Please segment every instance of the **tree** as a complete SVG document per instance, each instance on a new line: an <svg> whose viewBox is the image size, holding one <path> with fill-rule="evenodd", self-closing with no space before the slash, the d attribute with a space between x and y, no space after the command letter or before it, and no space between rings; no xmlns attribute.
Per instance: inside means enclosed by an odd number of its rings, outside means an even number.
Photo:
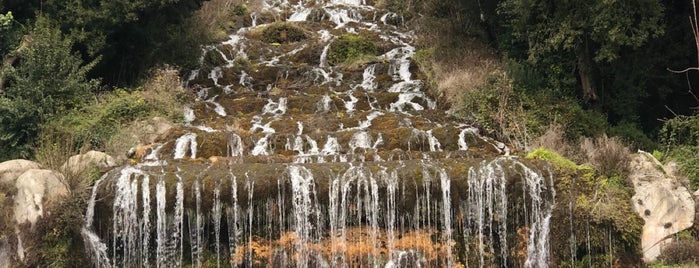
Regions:
<svg viewBox="0 0 699 268"><path fill-rule="evenodd" d="M598 99L593 69L595 63L612 62L618 58L621 50L627 48L638 48L652 38L662 35L664 31L663 22L664 5L658 0L593 0L587 1L569 0L546 1L542 0L504 0L500 6L500 12L506 17L514 37L526 43L528 47L529 60L534 62L547 53L556 52L567 52L574 56L583 98L588 101Z"/></svg>
<svg viewBox="0 0 699 268"><path fill-rule="evenodd" d="M20 157L28 157L41 124L67 112L79 108L91 99L91 93L100 83L96 80L87 79L87 73L96 63L84 64L80 56L71 51L73 44L71 40L64 37L59 29L44 18L39 18L30 34L32 41L27 46L17 67L10 66L6 71L8 82L4 92L0 97L0 154L0 159Z"/></svg>

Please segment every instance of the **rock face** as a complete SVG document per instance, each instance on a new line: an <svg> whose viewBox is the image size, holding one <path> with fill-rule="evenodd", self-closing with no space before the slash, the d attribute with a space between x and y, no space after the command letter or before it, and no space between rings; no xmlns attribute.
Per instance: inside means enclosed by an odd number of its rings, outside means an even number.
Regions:
<svg viewBox="0 0 699 268"><path fill-rule="evenodd" d="M83 154L77 155L71 157L62 165L61 170L64 174L69 175L79 174L86 171L90 167L94 165L98 167L101 172L105 172L111 168L116 166L116 162L113 157L105 153L97 151L89 151Z"/></svg>
<svg viewBox="0 0 699 268"><path fill-rule="evenodd" d="M69 189L64 180L63 175L55 171L42 169L30 169L21 175L16 182L17 193L15 196L14 216L17 224L22 224L27 222L31 223L32 227L36 224L37 220L45 214L44 208L48 205L58 202L69 194Z"/></svg>
<svg viewBox="0 0 699 268"><path fill-rule="evenodd" d="M15 180L26 171L30 169L37 169L41 168L41 165L35 162L27 160L19 159L11 160L0 163L0 184L6 184L10 185L14 184Z"/></svg>
<svg viewBox="0 0 699 268"><path fill-rule="evenodd" d="M0 268L9 268L11 264L10 247L10 246L6 238L1 238L0 241Z"/></svg>
<svg viewBox="0 0 699 268"><path fill-rule="evenodd" d="M153 143L162 135L166 133L171 130L174 126L174 124L166 119L161 117L154 117L148 120L139 121L132 124L130 128L134 130L132 137L134 141L139 141L144 144L149 144Z"/></svg>
<svg viewBox="0 0 699 268"><path fill-rule="evenodd" d="M651 155L645 152L641 152L633 156L630 165L631 173L629 177L633 182L635 193L632 199L636 211L645 221L641 239L644 261L650 262L656 259L659 255L663 246L672 241L672 235L692 226L695 212L695 205L691 195L687 189L680 184L670 168L665 167Z"/></svg>
<svg viewBox="0 0 699 268"><path fill-rule="evenodd" d="M24 261L27 249L23 247L23 237L27 236L22 232L27 230L21 226L24 224L29 223L31 227L29 231L31 233L39 218L51 213L46 210L59 202L68 195L70 191L68 185L65 183L63 174L56 171L43 169L29 169L17 178L15 185L17 192L14 198L14 210L15 230L17 238L17 251L16 255L20 261Z"/></svg>

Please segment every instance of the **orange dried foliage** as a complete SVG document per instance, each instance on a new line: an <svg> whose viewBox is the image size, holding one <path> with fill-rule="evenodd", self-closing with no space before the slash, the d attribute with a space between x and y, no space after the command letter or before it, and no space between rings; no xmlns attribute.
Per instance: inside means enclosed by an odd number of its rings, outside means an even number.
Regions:
<svg viewBox="0 0 699 268"><path fill-rule="evenodd" d="M342 256L350 267L368 265L377 257L384 260L388 259L390 245L385 231L381 230L374 233L370 228L364 227L346 228L344 239L340 237L326 238L316 243L308 243L304 246L310 252L321 255L326 259ZM274 250L283 250L295 260L299 258L299 252L295 252L294 246L300 243L298 235L294 232L285 232L277 240L267 241L257 237L247 244L239 246L234 252L232 259L232 265L241 265L245 260L245 252L252 251L252 259L255 265L268 264L272 263L273 254ZM392 242L392 249L402 251L417 251L423 256L427 262L433 262L446 257L447 249L442 243L433 241L432 238L436 231L432 229L424 229L404 233ZM460 263L455 263L455 267L465 267ZM451 241L452 246L455 241Z"/></svg>

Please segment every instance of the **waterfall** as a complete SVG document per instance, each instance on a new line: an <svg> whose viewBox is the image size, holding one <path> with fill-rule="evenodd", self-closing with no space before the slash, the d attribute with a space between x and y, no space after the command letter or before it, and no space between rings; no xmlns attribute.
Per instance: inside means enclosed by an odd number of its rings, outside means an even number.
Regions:
<svg viewBox="0 0 699 268"><path fill-rule="evenodd" d="M184 123L159 138L149 155L110 172L95 183L82 232L86 251L96 267L227 267L516 267L547 267L549 260L549 231L554 198L553 177L537 162L510 156L507 145L479 134L477 129L438 108L434 94L413 61L416 35L395 21L402 19L397 14L369 5L372 1L352 0L300 1L264 0L265 12L249 14L254 21L245 20L243 27L231 33L226 41L205 47L200 69L192 71L186 85L199 87L197 99L183 110ZM381 55L366 55L355 62L328 62L335 41L343 34L362 35L380 47ZM269 43L259 38L262 32L278 24L270 24L268 14L285 14L286 24L303 29L303 37L293 42ZM203 62L214 57L220 63Z"/></svg>

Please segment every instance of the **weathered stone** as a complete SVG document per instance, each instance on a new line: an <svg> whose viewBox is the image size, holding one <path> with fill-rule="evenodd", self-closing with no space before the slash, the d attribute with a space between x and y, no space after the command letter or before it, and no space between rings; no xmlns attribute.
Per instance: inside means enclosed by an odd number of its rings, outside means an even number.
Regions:
<svg viewBox="0 0 699 268"><path fill-rule="evenodd" d="M4 238L0 238L0 268L10 268L12 263L11 260L11 254L10 256L11 249L6 237L2 237Z"/></svg>
<svg viewBox="0 0 699 268"><path fill-rule="evenodd" d="M30 169L37 169L42 168L40 164L32 161L21 159L17 159L15 160L11 160L0 163L0 184L4 184L13 185L16 179L26 171Z"/></svg>
<svg viewBox="0 0 699 268"><path fill-rule="evenodd" d="M154 117L148 120L139 121L132 124L131 128L134 140L140 141L143 144L150 144L156 142L160 136L168 132L174 127L173 123L166 119L161 117Z"/></svg>
<svg viewBox="0 0 699 268"><path fill-rule="evenodd" d="M61 171L66 175L77 175L85 172L91 167L96 166L100 172L105 172L117 165L113 157L105 153L97 151L88 151L87 153L71 156L61 167Z"/></svg>
<svg viewBox="0 0 699 268"><path fill-rule="evenodd" d="M656 259L659 255L663 246L673 240L673 234L693 226L695 204L690 193L685 187L680 185L677 177L673 174L674 169L665 167L649 153L641 152L632 156L630 164L630 172L629 176L634 186L635 194L632 200L637 213L645 220L641 240L644 262L650 262Z"/></svg>
<svg viewBox="0 0 699 268"><path fill-rule="evenodd" d="M64 176L60 173L55 171L43 169L30 169L17 178L15 186L17 190L14 200L14 216L17 224L31 223L32 228L35 225L39 217L43 217L47 213L44 209L59 202L70 193L68 185L64 182Z"/></svg>

